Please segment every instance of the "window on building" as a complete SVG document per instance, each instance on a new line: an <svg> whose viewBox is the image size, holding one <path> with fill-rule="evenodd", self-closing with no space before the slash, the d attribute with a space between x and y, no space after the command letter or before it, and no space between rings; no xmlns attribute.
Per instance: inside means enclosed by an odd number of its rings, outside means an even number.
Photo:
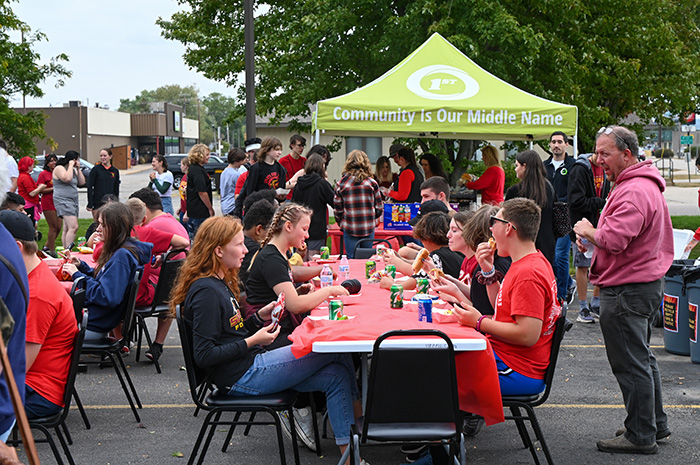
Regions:
<svg viewBox="0 0 700 465"><path fill-rule="evenodd" d="M346 137L346 157L352 150L361 150L367 154L371 163L376 163L377 159L382 155L382 138L378 137Z"/></svg>

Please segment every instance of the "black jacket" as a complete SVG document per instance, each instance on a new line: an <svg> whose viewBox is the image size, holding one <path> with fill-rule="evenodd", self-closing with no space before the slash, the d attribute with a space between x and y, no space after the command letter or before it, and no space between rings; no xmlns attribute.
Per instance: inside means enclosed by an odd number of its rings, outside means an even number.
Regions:
<svg viewBox="0 0 700 465"><path fill-rule="evenodd" d="M566 154L564 159L564 163L555 172L553 162L553 156L550 156L544 163L548 179L554 188L556 195L555 201L567 202L569 175L569 171L575 163L575 159Z"/></svg>
<svg viewBox="0 0 700 465"><path fill-rule="evenodd" d="M309 240L319 240L326 239L327 235L327 206L333 206L334 196L334 191L330 184L317 173L313 173L300 176L292 194L291 200L298 203L305 205L312 209L313 213L309 230Z"/></svg>
<svg viewBox="0 0 700 465"><path fill-rule="evenodd" d="M572 227L579 221L584 218L588 219L596 227L599 218L601 209L604 207L608 193L610 192L610 181L605 177L601 192L601 197L596 196L596 192L591 164L588 158L591 154L582 154L576 161L569 171L568 194L568 202ZM572 231L572 239L576 236Z"/></svg>
<svg viewBox="0 0 700 465"><path fill-rule="evenodd" d="M87 189L87 194L88 200L87 207L96 209L100 207L104 204L103 197L108 194L112 194L119 198L119 192L120 180L119 171L112 165L107 169L100 164L96 164L91 170L88 178Z"/></svg>

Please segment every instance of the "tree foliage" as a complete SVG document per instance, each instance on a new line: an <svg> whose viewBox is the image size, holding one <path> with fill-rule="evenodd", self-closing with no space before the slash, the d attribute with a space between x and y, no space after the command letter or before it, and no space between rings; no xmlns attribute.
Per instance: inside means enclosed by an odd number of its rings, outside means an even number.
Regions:
<svg viewBox="0 0 700 465"><path fill-rule="evenodd" d="M11 9L9 0L0 0L0 136L8 144L8 152L18 158L24 156L33 156L36 152L36 139L44 140L48 138L44 130L44 114L36 111L16 112L10 106L11 101L20 96L36 98L45 95L40 86L46 79L53 77L57 79L56 86L63 86L65 78L71 77L71 73L63 66L62 62L68 62L68 57L63 53L42 64L40 55L33 50L35 43L48 39L42 32L32 32L30 27L16 16ZM12 40L14 35L21 35L24 39Z"/></svg>
<svg viewBox="0 0 700 465"><path fill-rule="evenodd" d="M528 92L559 102L576 105L579 110L579 138L589 150L599 126L618 122L632 112L644 121L670 111L675 114L695 110L700 62L698 0L619 0L612 5L608 0L389 0L279 0L258 6L255 21L255 58L257 114L272 114L277 118L310 116L309 104L354 90L380 76L437 31L487 71ZM185 62L211 79L222 81L237 89L242 100L244 89L238 78L244 67L243 0L178 0L190 9L157 21L165 37L185 44ZM450 165L470 155L479 142L454 145L451 141L429 141L431 151L443 152Z"/></svg>
<svg viewBox="0 0 700 465"><path fill-rule="evenodd" d="M183 87L176 84L172 84L159 87L154 90L144 90L137 96L132 99L120 99L120 106L118 111L130 113L147 113L151 112L150 104L157 102L168 102L183 107L183 116L193 119L197 119L198 115L199 90L193 85Z"/></svg>

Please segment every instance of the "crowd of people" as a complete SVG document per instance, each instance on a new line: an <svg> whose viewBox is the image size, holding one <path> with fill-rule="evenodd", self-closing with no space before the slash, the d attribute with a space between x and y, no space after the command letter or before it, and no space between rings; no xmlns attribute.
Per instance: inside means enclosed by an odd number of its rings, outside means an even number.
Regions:
<svg viewBox="0 0 700 465"><path fill-rule="evenodd" d="M78 185L88 184L88 205L96 224L88 242L93 246L94 267L71 256L61 270L73 278L86 280L87 340L119 337L127 286L139 267L144 270L136 304L150 305L158 278L159 256L169 250L188 249L169 302L173 315L179 305L192 334L195 364L212 375L213 383L233 396L267 394L287 389L324 393L336 443L343 452L360 411L355 368L349 355L310 354L297 360L291 353L289 336L310 311L329 298L349 294L345 287L332 285L316 290L311 281L323 268L303 264L327 244L330 208L341 231L349 259L359 240L373 237L386 201L421 204L418 215L410 221L414 240L383 258L409 279L402 283L405 289L415 288L418 278L429 277L431 288L453 306L458 322L484 334L492 344L503 395L528 395L542 392L555 324L577 288L569 275L570 253L576 269L581 324L600 320L609 362L622 390L629 417L614 439L598 441L599 449L610 452L655 453L657 440L671 434L662 407L659 369L649 346L650 319L661 301L663 276L673 256L670 219L662 194L665 183L651 163L637 161L637 137L625 127L611 126L598 133L595 152L574 158L567 154L568 136L556 131L550 138L551 157L544 161L536 151L526 150L516 156L515 169L519 182L505 191L503 170L496 149L488 145L481 150L487 171L470 186L482 191L482 205L475 211L456 212L449 203L450 185L437 156L423 152L418 165L413 149L395 143L373 168L367 153L355 149L348 154L340 180L332 186L326 174L331 152L317 144L303 157L306 140L298 134L290 138L290 153L282 158L282 142L274 137L247 140L245 150L231 149L220 183L223 216L215 215L210 177L204 167L211 155L206 145L196 144L180 164L185 175L179 186L180 205L176 212L172 203L173 177L163 156L154 156L147 186L132 193L126 203L119 202L119 172L112 164L111 150L101 150L100 161L85 180L77 152L69 151L61 159L49 154L37 183L29 175L34 163L29 156L18 161L16 180L7 169L12 163L0 163L0 191L4 198L17 189L25 211L0 211L0 255L3 259L0 293L16 322L8 353L30 417L44 416L61 409L71 341L77 329L70 298L37 255L36 221L43 210L49 229L45 250L50 251L61 228L63 245L73 243L78 227ZM294 426L305 445L315 450L307 403L299 402ZM157 334L146 356L158 361L172 318L159 318ZM571 217L568 235L556 234L554 204L564 203ZM11 404L0 405L0 440L5 440L15 422ZM283 295L287 311L273 331L269 328L272 306ZM484 420L469 414L463 431L477 434ZM589 305L586 290L588 278L597 287ZM423 249L428 252L418 271L412 266ZM384 276L379 287L390 289L396 280ZM596 248L592 259L586 256L587 241ZM392 174L390 159L401 169Z"/></svg>

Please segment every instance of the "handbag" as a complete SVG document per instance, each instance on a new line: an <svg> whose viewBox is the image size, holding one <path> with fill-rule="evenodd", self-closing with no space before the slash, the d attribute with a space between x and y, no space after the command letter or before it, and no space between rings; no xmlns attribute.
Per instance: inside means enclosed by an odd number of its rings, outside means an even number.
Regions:
<svg viewBox="0 0 700 465"><path fill-rule="evenodd" d="M558 201L553 203L552 216L552 227L555 238L563 237L569 234L572 230L569 210L567 202L562 202Z"/></svg>

